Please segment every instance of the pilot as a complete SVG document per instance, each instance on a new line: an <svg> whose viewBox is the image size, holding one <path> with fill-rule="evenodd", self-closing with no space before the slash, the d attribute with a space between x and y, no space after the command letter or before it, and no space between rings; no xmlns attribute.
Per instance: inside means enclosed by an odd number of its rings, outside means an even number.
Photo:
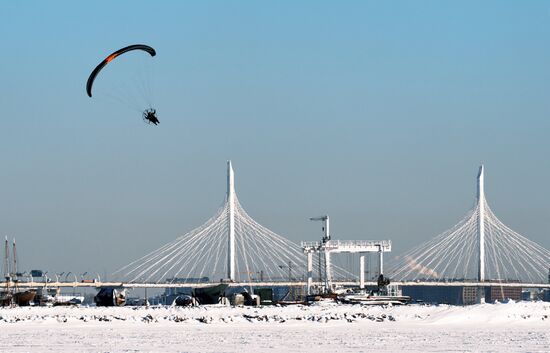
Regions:
<svg viewBox="0 0 550 353"><path fill-rule="evenodd" d="M155 109L151 109L146 112L147 113L145 119L151 123L157 125L159 124L159 121L157 117L156 116L156 111Z"/></svg>

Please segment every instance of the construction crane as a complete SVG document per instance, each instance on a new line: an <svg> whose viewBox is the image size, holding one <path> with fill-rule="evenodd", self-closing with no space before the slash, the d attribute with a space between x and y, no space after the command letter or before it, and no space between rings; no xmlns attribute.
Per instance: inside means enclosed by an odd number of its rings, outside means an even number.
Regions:
<svg viewBox="0 0 550 353"><path fill-rule="evenodd" d="M325 216L314 217L308 218L312 221L322 221L323 223L322 231L323 230L324 231L324 235L322 239L323 243L325 243L330 240L329 223L329 216L327 215L323 215Z"/></svg>

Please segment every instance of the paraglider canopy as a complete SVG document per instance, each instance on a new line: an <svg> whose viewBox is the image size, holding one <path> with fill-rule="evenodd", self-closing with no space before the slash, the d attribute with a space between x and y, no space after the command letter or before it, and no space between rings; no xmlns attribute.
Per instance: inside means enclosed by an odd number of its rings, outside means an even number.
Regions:
<svg viewBox="0 0 550 353"><path fill-rule="evenodd" d="M97 65L88 78L86 86L87 96L92 97L92 89L95 81L101 71L112 61L119 56L131 51L143 51L147 53L153 58L156 54L156 50L149 46L141 44L137 44L133 45L127 46L116 51L107 56L104 60ZM152 108L152 92L150 83L147 79L142 82L142 88L140 96L146 100L147 102L148 109L143 110L144 106L138 102L130 102L134 109L138 109L143 115L143 119L146 123L151 124L158 125L159 121L157 116L156 109ZM133 99L124 99L124 94L122 96L114 95L110 95L117 100L122 103L128 103ZM120 93L130 93L128 91L124 90Z"/></svg>
<svg viewBox="0 0 550 353"><path fill-rule="evenodd" d="M100 71L109 63L113 60L120 55L130 51L137 50L142 50L148 53L152 56L156 56L156 51L151 47L146 45L140 44L134 44L136 45L131 45L120 49L116 51L111 54L100 63L92 72L89 77L87 81L86 88L87 93L89 97L92 97L92 87L95 80Z"/></svg>

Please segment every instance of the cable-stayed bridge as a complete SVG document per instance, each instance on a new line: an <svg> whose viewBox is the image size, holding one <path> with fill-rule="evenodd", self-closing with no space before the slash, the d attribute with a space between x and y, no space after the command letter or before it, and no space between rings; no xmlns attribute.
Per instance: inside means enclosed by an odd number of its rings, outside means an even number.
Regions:
<svg viewBox="0 0 550 353"><path fill-rule="evenodd" d="M248 215L239 202L235 192L234 181L234 173L231 162L227 163L227 192L223 203L214 216L202 225L179 237L173 241L119 269L115 274L125 283L145 283L166 284L216 282L220 281L241 283L258 282L291 282L304 280L306 275L306 258L300 246L273 232L258 223ZM356 279L357 275L336 266L331 268L333 275L338 279ZM316 263L321 263L317 255L314 259Z"/></svg>
<svg viewBox="0 0 550 353"><path fill-rule="evenodd" d="M204 224L160 248L125 266L117 272L128 285L141 283L174 285L224 281L236 283L305 283L329 286L327 278L334 284L376 284L371 280L364 281L364 264L349 266L329 262L328 249L333 249L338 240L326 238L322 251L311 254L304 248L267 229L252 219L241 206L235 193L233 167L228 161L227 172L227 192L224 202L216 214ZM414 248L389 263L385 272L394 282L404 285L443 285L488 286L492 285L549 287L550 251L507 227L492 212L485 198L484 185L484 169L481 165L477 179L477 196L474 208L456 225L429 241ZM383 268L381 261L378 265L380 274ZM377 243L381 250L384 241ZM307 261L304 252L308 255Z"/></svg>
<svg viewBox="0 0 550 353"><path fill-rule="evenodd" d="M484 167L481 165L477 179L477 198L473 209L456 225L425 243L421 244L402 255L389 266L389 274L395 281L406 282L426 282L432 286L436 282L442 283L457 282L499 283L541 285L546 288L550 280L550 251L512 230L499 220L491 210L486 200L484 190Z"/></svg>
<svg viewBox="0 0 550 353"><path fill-rule="evenodd" d="M327 289L337 285L373 286L377 284L375 277L382 273L383 265L382 256L384 251L391 251L391 241L347 241L331 240L328 230L328 216L323 217L325 235L322 242L311 242L298 245L262 226L249 216L240 204L235 192L233 170L230 160L227 165L227 191L224 201L214 216L198 227L121 268L114 274L118 277L107 283L100 280L81 282L47 282L48 286L71 287L106 287L119 286L134 288L200 287L223 281L232 286L252 285L257 286L318 286ZM493 213L486 202L484 190L484 170L482 165L478 175L478 190L475 206L459 223L429 241L414 248L389 263L384 274L391 278L393 283L405 286L444 286L487 287L492 286L549 288L550 251L507 227ZM371 269L371 275L365 279L364 254L378 252L377 270ZM331 258L339 253L359 253L359 262L338 262ZM19 286L41 286L44 282L18 282Z"/></svg>

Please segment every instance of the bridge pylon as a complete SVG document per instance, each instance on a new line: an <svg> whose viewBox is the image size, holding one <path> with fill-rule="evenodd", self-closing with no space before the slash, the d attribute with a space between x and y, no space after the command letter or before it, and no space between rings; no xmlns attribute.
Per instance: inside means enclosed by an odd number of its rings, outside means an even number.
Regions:
<svg viewBox="0 0 550 353"><path fill-rule="evenodd" d="M227 186L228 230L228 262L227 269L228 269L227 278L231 281L236 281L235 272L235 206L234 177L234 173L230 159L227 163Z"/></svg>
<svg viewBox="0 0 550 353"><path fill-rule="evenodd" d="M261 225L248 215L239 202L235 189L235 179L232 162L227 160L227 189L223 203L214 216L198 227L121 268L114 273L115 278L125 283L139 283L172 284L226 282L240 283L269 282L300 282L306 278L307 266L300 246ZM348 280L353 274L334 265L333 273L336 278Z"/></svg>
<svg viewBox="0 0 550 353"><path fill-rule="evenodd" d="M509 228L497 218L490 208L485 197L484 180L484 166L481 164L477 177L477 195L474 207L463 219L454 226L428 241L420 244L396 258L389 266L390 277L397 281L426 281L433 282L437 281L452 282L468 281L480 283L486 282L545 283L547 271L550 265L550 251Z"/></svg>

